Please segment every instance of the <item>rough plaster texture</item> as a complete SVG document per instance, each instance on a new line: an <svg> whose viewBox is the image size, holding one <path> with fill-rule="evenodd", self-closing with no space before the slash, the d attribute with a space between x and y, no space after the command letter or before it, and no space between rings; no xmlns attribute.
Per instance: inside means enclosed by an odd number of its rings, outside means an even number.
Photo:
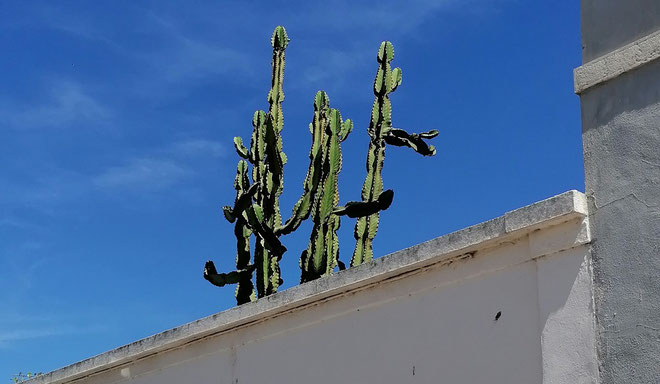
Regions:
<svg viewBox="0 0 660 384"><path fill-rule="evenodd" d="M660 61L655 61L581 93L586 192L590 199L590 218L593 241L593 260L596 313L599 334L598 347L602 383L658 384L660 377ZM643 1L648 10L639 8L639 12L648 12L658 20L659 1L655 0L651 2ZM595 39L604 32L590 29L589 37ZM582 1L588 5L593 1Z"/></svg>
<svg viewBox="0 0 660 384"><path fill-rule="evenodd" d="M581 0L581 18L583 53L583 62L588 62L597 58L653 32L660 29L660 1L656 0Z"/></svg>
<svg viewBox="0 0 660 384"><path fill-rule="evenodd" d="M127 382L145 384L194 383L378 383L491 383L597 383L589 251L590 236L585 195L571 191L506 214L501 217L427 242L332 276L292 288L267 298L220 313L153 336L34 379L33 383L85 383L104 384Z"/></svg>
<svg viewBox="0 0 660 384"><path fill-rule="evenodd" d="M622 74L633 70L660 58L660 31L657 31L616 50L585 64L574 71L574 78L575 92L579 94L592 87L610 80Z"/></svg>

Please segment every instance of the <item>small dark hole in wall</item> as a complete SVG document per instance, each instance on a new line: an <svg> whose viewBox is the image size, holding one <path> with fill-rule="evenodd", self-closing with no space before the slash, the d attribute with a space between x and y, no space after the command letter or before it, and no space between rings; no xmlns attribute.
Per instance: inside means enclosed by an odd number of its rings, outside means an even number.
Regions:
<svg viewBox="0 0 660 384"><path fill-rule="evenodd" d="M498 321L502 314L502 312L500 311L498 311L495 317L495 321Z"/></svg>

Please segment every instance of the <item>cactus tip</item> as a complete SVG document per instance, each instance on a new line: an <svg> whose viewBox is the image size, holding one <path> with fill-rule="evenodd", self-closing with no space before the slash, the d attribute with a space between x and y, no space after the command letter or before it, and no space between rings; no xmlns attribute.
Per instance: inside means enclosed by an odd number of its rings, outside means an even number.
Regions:
<svg viewBox="0 0 660 384"><path fill-rule="evenodd" d="M329 104L329 98L326 92L319 90L316 94L314 101L314 104L315 110L319 111L325 108L328 108Z"/></svg>
<svg viewBox="0 0 660 384"><path fill-rule="evenodd" d="M287 35L285 28L282 26L277 26L275 29L271 38L271 43L274 49L286 49L287 46L290 40Z"/></svg>
<svg viewBox="0 0 660 384"><path fill-rule="evenodd" d="M388 41L383 41L380 46L377 57L379 63L380 62L389 62L393 59L394 55L394 49L392 43Z"/></svg>

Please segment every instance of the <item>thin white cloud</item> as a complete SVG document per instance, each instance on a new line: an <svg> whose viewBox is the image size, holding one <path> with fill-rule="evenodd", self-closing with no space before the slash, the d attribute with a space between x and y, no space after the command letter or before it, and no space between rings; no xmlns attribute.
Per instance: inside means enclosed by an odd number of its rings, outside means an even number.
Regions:
<svg viewBox="0 0 660 384"><path fill-rule="evenodd" d="M160 43L153 46L129 49L126 53L131 59L136 60L136 65L147 70L133 84L130 91L142 97L165 99L172 97L181 97L197 86L203 81L215 77L221 77L231 73L232 77L242 77L247 78L252 71L252 62L247 55L221 39L207 40L199 36L194 36L189 33L176 22L176 17L171 18L148 11L144 17L143 32L151 36Z"/></svg>
<svg viewBox="0 0 660 384"><path fill-rule="evenodd" d="M28 340L39 339L48 337L81 335L101 333L107 331L108 327L100 325L88 325L80 326L55 324L41 326L24 328L19 326L19 328L7 331L0 332L0 348L7 348L13 343Z"/></svg>
<svg viewBox="0 0 660 384"><path fill-rule="evenodd" d="M172 144L171 152L176 156L189 157L220 157L226 154L225 146L219 142L205 139L189 139Z"/></svg>
<svg viewBox="0 0 660 384"><path fill-rule="evenodd" d="M22 180L18 180L0 176L0 204L5 204L19 206L36 208L43 212L47 211L53 204L68 201L72 201L80 198L88 189L85 176L77 172L52 166L46 166L41 168L36 168L31 172L25 172L22 176Z"/></svg>
<svg viewBox="0 0 660 384"><path fill-rule="evenodd" d="M128 8L127 18L134 21L123 28L117 28L116 24L93 14L85 13L85 8L78 11L63 11L63 7L49 3L39 7L27 8L28 15L17 25L23 28L44 27L72 38L100 44L109 49L108 55L116 55L123 62L130 66L122 82L109 84L99 81L97 86L106 90L109 95L115 95L117 100L136 97L157 100L164 100L185 95L201 81L213 76L225 74L231 71L232 76L245 76L251 72L252 62L241 50L214 35L210 39L188 32L178 23L178 15L171 16L158 14L150 9L143 9L138 6Z"/></svg>
<svg viewBox="0 0 660 384"><path fill-rule="evenodd" d="M45 213L59 212L59 207L66 203L77 202L94 195L98 192L112 192L113 196L119 197L123 194L146 193L153 197L153 193L166 192L171 188L193 179L197 175L196 168L214 166L219 163L210 160L225 156L227 147L217 141L204 138L190 138L171 143L159 148L144 151L143 155L126 159L124 161L103 167L95 173L81 173L52 166L35 170L34 174L26 173L21 181L0 176L0 205L27 207ZM7 214L0 214L0 228L39 229L40 225ZM185 194L182 188L179 192Z"/></svg>
<svg viewBox="0 0 660 384"><path fill-rule="evenodd" d="M109 109L87 93L80 84L72 81L58 81L51 84L44 91L47 95L47 100L33 104L21 104L7 100L0 100L0 121L10 128L19 129L57 127L62 127L73 123L94 121L98 122L107 120L110 116Z"/></svg>
<svg viewBox="0 0 660 384"><path fill-rule="evenodd" d="M0 217L0 228L4 227L7 228L22 229L37 230L41 230L44 228L34 223L17 217L11 216L4 217Z"/></svg>
<svg viewBox="0 0 660 384"><path fill-rule="evenodd" d="M110 167L92 178L92 183L95 187L103 189L134 191L155 191L164 190L174 186L196 175L191 166L191 162L204 158L214 158L223 156L226 152L224 145L216 141L201 138L191 139L175 142L163 148L153 151L147 156L131 159L122 165Z"/></svg>
<svg viewBox="0 0 660 384"><path fill-rule="evenodd" d="M93 186L104 189L137 190L150 191L166 189L178 183L184 179L192 175L192 171L173 161L167 159L145 158L131 159L126 165L112 167L92 179Z"/></svg>
<svg viewBox="0 0 660 384"><path fill-rule="evenodd" d="M216 74L225 72L231 69L241 68L246 69L249 62L246 56L233 48L218 45L194 38L187 34L171 20L166 19L153 13L149 13L147 20L151 20L159 29L160 36L170 44L160 52L152 52L149 56L145 56L154 67L163 72L165 80L176 81L194 78L205 77L210 74Z"/></svg>
<svg viewBox="0 0 660 384"><path fill-rule="evenodd" d="M398 41L397 47L409 40L425 41L431 37L418 33L425 23L442 23L454 13L471 14L478 14L481 19L497 11L500 5L517 0L411 0L404 3L397 0L381 0L376 7L371 2L349 1L326 3L309 3L307 9L303 9L305 16L300 18L291 27L304 31L322 30L324 35L332 34L335 42L344 42L340 44L327 44L323 46L307 46L304 53L307 63L302 76L290 77L292 86L297 88L312 87L325 90L331 83L334 87L353 93L354 86L349 80L358 68L368 66L376 67L376 52L381 41L386 40Z"/></svg>
<svg viewBox="0 0 660 384"><path fill-rule="evenodd" d="M35 19L42 25L52 30L95 42L104 44L108 47L121 51L121 47L110 37L102 33L98 26L98 22L89 17L73 12L64 12L54 3L43 3L31 9L32 16L30 20L33 24ZM24 20L23 25L29 22Z"/></svg>

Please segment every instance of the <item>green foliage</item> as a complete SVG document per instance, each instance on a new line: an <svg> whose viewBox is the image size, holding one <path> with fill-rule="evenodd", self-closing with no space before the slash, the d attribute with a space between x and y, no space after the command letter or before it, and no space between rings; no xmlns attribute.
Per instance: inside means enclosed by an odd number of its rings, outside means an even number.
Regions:
<svg viewBox="0 0 660 384"><path fill-rule="evenodd" d="M339 111L330 107L328 95L322 91L317 92L314 101L314 115L309 126L312 142L309 154L309 164L301 196L293 207L291 217L282 224L279 199L283 189L284 165L288 162L282 146L283 113L282 108L285 53L289 40L284 28L278 25L270 39L273 49L271 86L268 96L269 107L267 112L260 110L255 112L252 121L253 128L249 148L245 146L241 137L234 138L234 146L239 157L234 185L236 196L233 206L222 207L224 216L234 227L237 245L236 270L226 273L218 273L212 261L207 261L203 277L216 286L236 284L236 298L239 305L274 293L282 283L279 263L286 249L279 238L296 230L311 216L313 224L309 244L300 257L301 282L307 282L332 273L336 267L345 268L339 257L338 231L341 217L357 218L355 229L356 246L350 266L360 264L373 258L372 243L378 229L379 213L391 205L394 194L392 190L383 190L382 172L386 144L408 147L425 156L434 156L436 149L424 141L439 135L437 130L416 134L392 127L390 95L402 82L402 73L399 68L391 69L394 50L391 43L383 42L378 51L377 58L379 65L373 87L375 97L368 132L371 139L367 154L367 175L362 188L361 202L349 202L339 207L338 179L342 166L341 144L354 129L350 118L344 121ZM253 251L250 239L255 238Z"/></svg>

